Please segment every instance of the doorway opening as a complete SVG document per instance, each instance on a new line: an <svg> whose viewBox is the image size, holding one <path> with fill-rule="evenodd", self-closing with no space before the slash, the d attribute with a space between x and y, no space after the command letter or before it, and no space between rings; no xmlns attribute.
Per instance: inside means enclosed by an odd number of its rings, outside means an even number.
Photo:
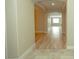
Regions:
<svg viewBox="0 0 79 59"><path fill-rule="evenodd" d="M35 45L36 49L65 49L66 47L66 1L65 0L63 1L56 0L55 2L54 0L48 1L43 0L41 1L42 0L38 1L38 0L35 2Z"/></svg>

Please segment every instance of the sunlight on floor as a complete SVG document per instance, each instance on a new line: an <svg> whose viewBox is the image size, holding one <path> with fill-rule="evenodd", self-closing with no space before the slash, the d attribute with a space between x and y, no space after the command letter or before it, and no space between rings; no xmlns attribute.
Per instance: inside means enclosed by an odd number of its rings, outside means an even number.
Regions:
<svg viewBox="0 0 79 59"><path fill-rule="evenodd" d="M55 26L53 27L52 28L52 34L54 38L55 38L59 37L60 33L60 27L56 26Z"/></svg>
<svg viewBox="0 0 79 59"><path fill-rule="evenodd" d="M53 38L59 38L61 35L61 27L57 26L53 26L52 29L52 34Z"/></svg>

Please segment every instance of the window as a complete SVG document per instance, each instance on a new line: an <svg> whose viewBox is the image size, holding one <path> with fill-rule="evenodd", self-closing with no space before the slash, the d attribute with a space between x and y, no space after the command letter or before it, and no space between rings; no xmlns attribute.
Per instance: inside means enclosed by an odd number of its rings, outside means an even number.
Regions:
<svg viewBox="0 0 79 59"><path fill-rule="evenodd" d="M59 21L60 23L59 18L53 18L53 23L59 23Z"/></svg>

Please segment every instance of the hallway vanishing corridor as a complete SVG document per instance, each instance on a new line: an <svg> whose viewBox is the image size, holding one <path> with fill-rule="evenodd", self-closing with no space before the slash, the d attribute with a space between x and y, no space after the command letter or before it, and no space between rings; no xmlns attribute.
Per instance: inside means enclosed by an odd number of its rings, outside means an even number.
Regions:
<svg viewBox="0 0 79 59"><path fill-rule="evenodd" d="M7 56L8 58L6 59L74 59L74 38L73 21L74 23L73 18L74 20L73 15L73 0L6 0L6 37L7 47L6 45L7 52Z"/></svg>
<svg viewBox="0 0 79 59"><path fill-rule="evenodd" d="M34 19L35 23L35 44L37 49L65 49L66 47L66 1L57 1L59 0L55 1L49 1L51 2L47 1L41 1L37 0L35 3L35 10L34 8L35 12L35 21ZM57 5L52 5L52 3L56 4Z"/></svg>
<svg viewBox="0 0 79 59"><path fill-rule="evenodd" d="M62 33L61 26L55 26L48 28L48 32L46 33L40 33L36 34L36 41L37 39L36 43L36 47L39 49L61 49L65 48L65 43L63 39L62 38Z"/></svg>

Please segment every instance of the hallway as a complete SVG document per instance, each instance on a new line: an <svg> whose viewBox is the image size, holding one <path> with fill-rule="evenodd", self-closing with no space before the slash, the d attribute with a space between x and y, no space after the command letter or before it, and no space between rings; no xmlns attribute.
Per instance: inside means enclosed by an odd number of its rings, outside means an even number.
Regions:
<svg viewBox="0 0 79 59"><path fill-rule="evenodd" d="M58 26L54 26L54 27L47 28L49 29L47 33L41 33L36 36L37 41L36 42L36 47L39 49L61 49L65 48L65 44L63 39L62 38L62 34L61 36L62 33L60 25L58 28Z"/></svg>
<svg viewBox="0 0 79 59"><path fill-rule="evenodd" d="M73 0L9 0L11 1L7 0L6 1L6 33L7 47L6 45L8 52L7 50L8 59L73 59L74 55L74 45L73 41L74 42L73 23L74 22L73 19L74 19L73 16ZM52 19L51 20L51 22L48 22L48 18ZM55 20L59 19L59 21L54 22L54 18ZM62 14L62 16L59 15Z"/></svg>
<svg viewBox="0 0 79 59"><path fill-rule="evenodd" d="M35 44L37 49L65 49L66 47L66 1L65 0L63 1L57 1L59 0L55 1L54 0L52 1L43 1L39 0L41 1L37 0L35 3L35 10L34 8L35 12Z"/></svg>

